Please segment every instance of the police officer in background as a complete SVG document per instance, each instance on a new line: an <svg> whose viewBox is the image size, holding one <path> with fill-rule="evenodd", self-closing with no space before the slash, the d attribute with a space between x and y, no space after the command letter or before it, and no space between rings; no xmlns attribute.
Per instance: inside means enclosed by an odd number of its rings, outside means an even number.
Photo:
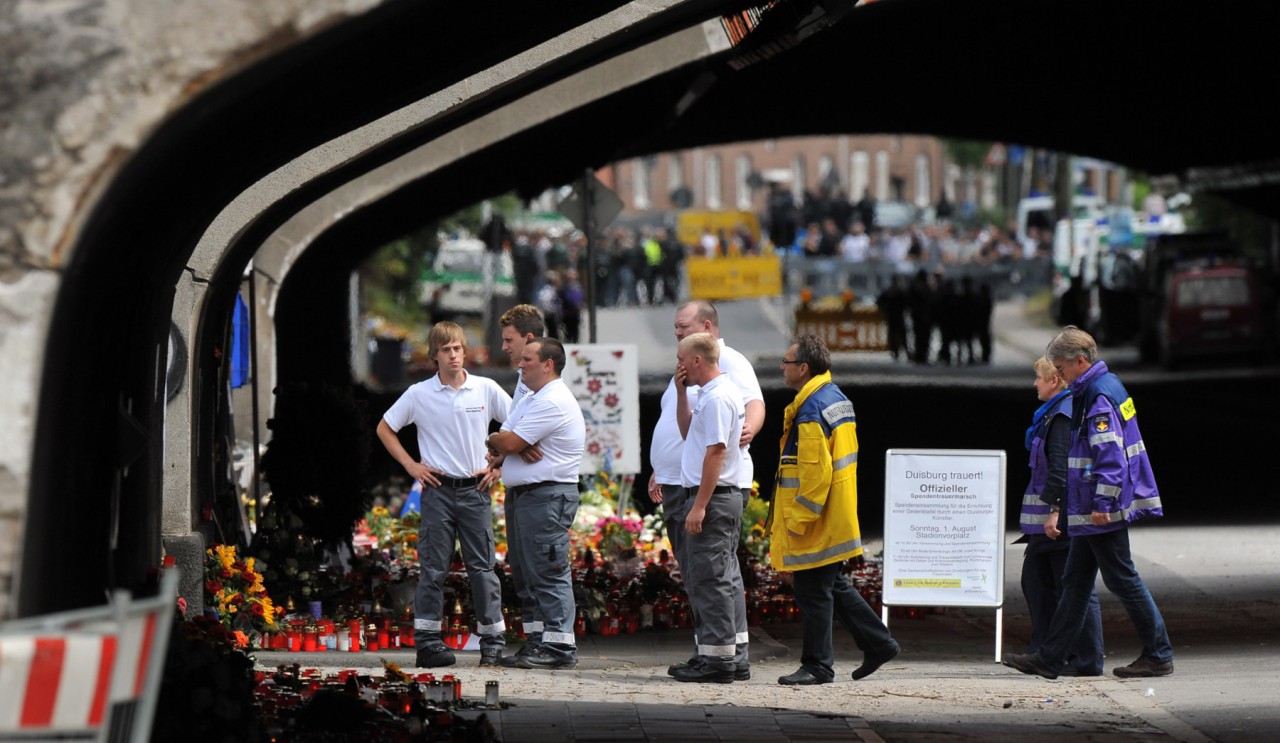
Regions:
<svg viewBox="0 0 1280 743"><path fill-rule="evenodd" d="M1137 421L1134 403L1117 377L1098 359L1096 341L1085 331L1070 325L1049 343L1045 355L1069 385L1073 402L1065 510L1070 545L1062 579L1062 593L1044 642L1035 654L1007 654L1003 662L1021 672L1053 679L1060 674L1083 629L1089 609L1089 599L1099 572L1107 589L1121 601L1142 643L1141 655L1130 664L1112 670L1120 678L1166 676L1174 673L1173 650L1162 615L1133 564L1127 527L1130 521L1163 516L1161 501ZM1049 522L1058 523L1058 513L1046 517L1046 533L1053 537Z"/></svg>
<svg viewBox="0 0 1280 743"><path fill-rule="evenodd" d="M433 378L411 386L382 417L376 433L392 457L416 480L423 484L418 550L421 570L415 600L415 626L416 666L429 668L453 665L457 659L442 641L443 585L451 564L456 540L459 544L471 585L481 651L480 666L498 665L505 642L500 583L494 569L495 545L488 489L499 475L487 467L482 441L491 421L506 421L511 400L494 380L470 374L463 368L467 344L462 328L451 322L440 322L429 331L429 353L440 369ZM416 425L421 460L415 461L401 445L396 432L409 423Z"/></svg>
<svg viewBox="0 0 1280 743"><path fill-rule="evenodd" d="M743 493L738 484L742 459L737 448L745 418L742 394L718 368L720 347L715 338L706 333L694 333L678 343L676 382L681 387L695 384L701 387L696 404L691 407L688 395L677 394L677 418L683 439L681 477L688 501L684 526L686 562L680 565L690 603L698 622L696 634L697 653L689 664L675 667L669 674L681 682L733 683L737 669L738 638L734 607L743 590L737 552L743 509Z"/></svg>
<svg viewBox="0 0 1280 743"><path fill-rule="evenodd" d="M854 406L831 379L829 350L818 336L802 335L788 348L781 363L784 382L798 394L785 411L775 495L771 508L770 558L775 571L794 571L794 596L801 613L803 633L800 670L777 679L782 685L814 685L834 681L833 614L849 631L864 654L863 664L851 674L854 680L865 678L898 654L899 646L880 619L843 572L844 562L863 553L857 514L857 469L858 447Z"/></svg>
<svg viewBox="0 0 1280 743"><path fill-rule="evenodd" d="M530 651L504 664L524 668L566 669L578 665L574 632L575 606L571 576L568 533L579 506L578 481L585 444L585 421L576 398L560 378L567 360L561 342L542 336L526 343L521 354L520 375L530 391L499 430L485 440L498 465L505 459L503 475L508 500L514 499L525 582L543 626L541 639ZM542 456L532 463L517 455L536 445Z"/></svg>

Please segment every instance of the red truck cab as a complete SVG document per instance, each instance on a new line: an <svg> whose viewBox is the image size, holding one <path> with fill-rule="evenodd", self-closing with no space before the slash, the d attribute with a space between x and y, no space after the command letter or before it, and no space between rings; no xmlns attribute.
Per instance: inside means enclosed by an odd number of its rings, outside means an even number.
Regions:
<svg viewBox="0 0 1280 743"><path fill-rule="evenodd" d="M1171 368L1187 358L1238 354L1257 355L1265 349L1265 333L1257 280L1247 269L1236 266L1211 266L1190 268L1170 274L1164 296L1168 299L1160 329L1162 362Z"/></svg>

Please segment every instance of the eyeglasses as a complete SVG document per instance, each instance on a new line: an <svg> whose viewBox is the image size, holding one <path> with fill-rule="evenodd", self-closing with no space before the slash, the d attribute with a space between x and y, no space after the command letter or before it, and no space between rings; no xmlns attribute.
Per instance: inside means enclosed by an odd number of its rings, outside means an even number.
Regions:
<svg viewBox="0 0 1280 743"><path fill-rule="evenodd" d="M806 363L807 362L796 360L789 360L784 358L781 362L783 365L787 365L791 364L798 365Z"/></svg>

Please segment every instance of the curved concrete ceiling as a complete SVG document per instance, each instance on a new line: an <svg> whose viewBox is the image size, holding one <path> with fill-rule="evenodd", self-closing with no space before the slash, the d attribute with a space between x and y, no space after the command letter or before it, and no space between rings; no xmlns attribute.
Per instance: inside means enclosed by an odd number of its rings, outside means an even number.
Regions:
<svg viewBox="0 0 1280 743"><path fill-rule="evenodd" d="M1258 81L1280 66L1280 47L1271 38L1280 16L1272 3L1230 2L1212 7L1186 1L1154 5L1140 0L1083 0L1068 3L1013 0L884 0L857 8L798 46L736 71L729 63L741 50L681 50L664 67L632 75L629 66L661 46L602 62L588 92L563 79L491 113L484 134L456 130L338 188L297 214L274 235L296 249L356 210L373 209L381 241L451 209L512 188L528 195L574 180L585 166L601 166L612 160L708 144L806 134L908 132L1022 143L1102 158L1156 175L1171 174L1230 189L1226 195L1267 214L1280 215L1267 172L1280 171L1280 139L1270 134L1268 90ZM484 177L460 183L450 162ZM690 91L701 91L690 107Z"/></svg>

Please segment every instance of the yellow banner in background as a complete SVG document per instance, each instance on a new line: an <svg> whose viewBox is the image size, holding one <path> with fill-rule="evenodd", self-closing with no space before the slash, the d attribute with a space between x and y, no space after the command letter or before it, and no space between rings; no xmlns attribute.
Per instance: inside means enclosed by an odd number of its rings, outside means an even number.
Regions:
<svg viewBox="0 0 1280 743"><path fill-rule="evenodd" d="M694 299L715 300L779 296L781 292L781 261L777 255L730 257L709 259L692 256L685 261L689 284L690 297Z"/></svg>

